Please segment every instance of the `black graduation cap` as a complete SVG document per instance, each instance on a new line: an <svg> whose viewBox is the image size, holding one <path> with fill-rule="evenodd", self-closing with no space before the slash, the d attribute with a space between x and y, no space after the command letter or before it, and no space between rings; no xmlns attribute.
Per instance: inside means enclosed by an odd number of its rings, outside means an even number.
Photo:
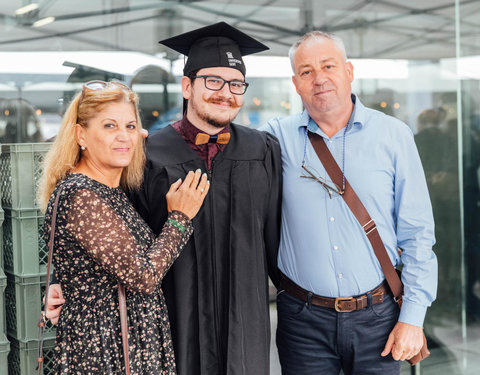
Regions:
<svg viewBox="0 0 480 375"><path fill-rule="evenodd" d="M224 22L214 24L194 30L160 41L160 43L178 52L188 56L184 69L184 75L203 68L212 67L228 67L240 70L244 76L246 71L242 56L260 52L269 49L268 47L246 34Z"/></svg>

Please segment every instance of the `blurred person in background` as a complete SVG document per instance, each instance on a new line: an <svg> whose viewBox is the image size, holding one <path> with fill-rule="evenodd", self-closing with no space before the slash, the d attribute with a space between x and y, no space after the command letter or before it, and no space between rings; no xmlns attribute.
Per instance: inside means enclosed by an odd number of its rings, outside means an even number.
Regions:
<svg viewBox="0 0 480 375"><path fill-rule="evenodd" d="M32 104L26 100L21 98L17 99L0 99L0 143L32 143L44 141L43 139L40 127L40 120Z"/></svg>

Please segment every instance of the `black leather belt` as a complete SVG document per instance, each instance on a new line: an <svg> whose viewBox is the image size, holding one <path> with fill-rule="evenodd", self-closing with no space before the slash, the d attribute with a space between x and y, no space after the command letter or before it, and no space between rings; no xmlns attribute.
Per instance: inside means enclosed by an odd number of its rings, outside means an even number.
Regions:
<svg viewBox="0 0 480 375"><path fill-rule="evenodd" d="M338 312L350 312L362 309L368 307L368 298L367 293L359 296L333 298L320 296L306 290L296 284L280 272L281 279L280 280L280 287L293 296L305 302L310 301L314 305L334 309ZM384 296L388 291L385 280L382 284L370 292L372 299L372 304L380 304L384 302Z"/></svg>

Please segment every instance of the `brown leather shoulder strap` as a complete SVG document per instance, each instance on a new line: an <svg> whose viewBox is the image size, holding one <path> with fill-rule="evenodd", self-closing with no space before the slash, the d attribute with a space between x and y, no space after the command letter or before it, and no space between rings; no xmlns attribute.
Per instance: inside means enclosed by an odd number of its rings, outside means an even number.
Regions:
<svg viewBox="0 0 480 375"><path fill-rule="evenodd" d="M123 349L124 356L125 370L126 375L130 375L129 355L128 338L128 328L127 319L126 302L125 289L124 285L119 282L118 287L119 307L120 313L121 329Z"/></svg>
<svg viewBox="0 0 480 375"><path fill-rule="evenodd" d="M399 299L403 292L403 285L395 269L392 264L379 234L375 223L349 183L345 177L345 191L342 196L345 202L352 212L364 230L366 235L370 242L383 271L390 288L395 297ZM313 146L316 153L333 182L338 186L343 186L343 181L342 172L339 167L321 136L308 131L308 136Z"/></svg>
<svg viewBox="0 0 480 375"><path fill-rule="evenodd" d="M50 282L51 267L53 252L54 238L56 227L56 222L59 198L63 190L63 186L61 186L57 192L54 203L52 212L50 234L48 245L49 250L48 257L46 280L45 291L45 300L44 309L41 314L38 325L39 329L38 340L39 338L38 353L37 358L38 374L41 375L42 373L43 355L43 351L44 337L45 327L47 320L46 316L48 305L48 298Z"/></svg>

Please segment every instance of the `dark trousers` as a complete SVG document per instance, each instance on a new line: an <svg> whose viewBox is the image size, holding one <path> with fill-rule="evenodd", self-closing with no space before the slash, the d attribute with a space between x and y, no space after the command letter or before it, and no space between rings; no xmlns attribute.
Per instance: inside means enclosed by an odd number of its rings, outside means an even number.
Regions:
<svg viewBox="0 0 480 375"><path fill-rule="evenodd" d="M339 374L341 368L345 375L356 374L369 374L394 375L400 373L401 362L394 360L390 354L386 357L380 356L390 333L397 321L399 313L399 308L391 295L387 295L384 302L373 306L370 298L368 307L358 311L337 313L335 310L306 303L290 295L284 291L280 291L277 297L278 322L276 340L283 375L322 375Z"/></svg>

